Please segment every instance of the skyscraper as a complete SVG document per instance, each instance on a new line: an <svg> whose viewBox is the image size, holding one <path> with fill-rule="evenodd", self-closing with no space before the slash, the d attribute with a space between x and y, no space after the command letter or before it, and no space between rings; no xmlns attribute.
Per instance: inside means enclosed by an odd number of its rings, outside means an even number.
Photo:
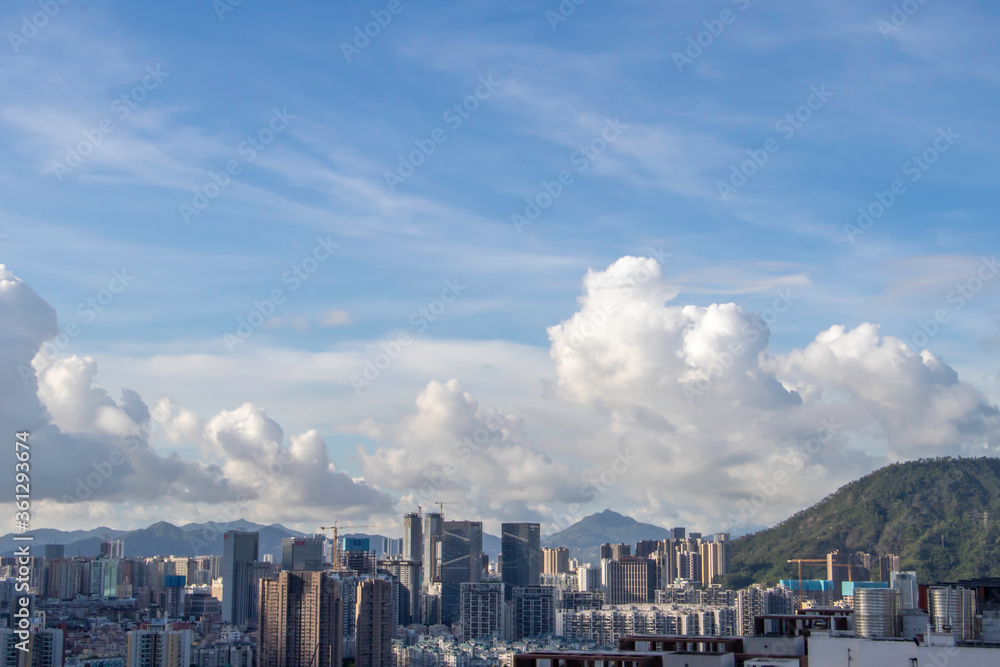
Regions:
<svg viewBox="0 0 1000 667"><path fill-rule="evenodd" d="M276 580L265 580L260 583L259 646L259 667L341 667L343 652L343 610L339 582L322 572L304 572L282 571Z"/></svg>
<svg viewBox="0 0 1000 667"><path fill-rule="evenodd" d="M509 600L515 587L538 586L541 570L540 523L503 523L501 538L502 562L502 580L505 585L505 594Z"/></svg>
<svg viewBox="0 0 1000 667"><path fill-rule="evenodd" d="M460 618L461 583L480 582L482 571L481 559L482 547L482 523L477 521L445 521L443 525L441 543L441 609L442 623L448 625L458 622Z"/></svg>
<svg viewBox="0 0 1000 667"><path fill-rule="evenodd" d="M555 548L546 548L542 550L543 563L542 566L542 573L547 574L561 574L569 572L569 550L560 546Z"/></svg>
<svg viewBox="0 0 1000 667"><path fill-rule="evenodd" d="M617 560L602 560L602 580L607 592L607 604L626 604L647 603L653 601L657 580L656 563L654 559L627 556Z"/></svg>
<svg viewBox="0 0 1000 667"><path fill-rule="evenodd" d="M513 640L517 641L527 638L553 634L555 630L555 588L546 586L516 587L512 594L512 627L509 634Z"/></svg>
<svg viewBox="0 0 1000 667"><path fill-rule="evenodd" d="M879 577L879 581L887 582L891 581L890 573L900 571L900 556L887 553L878 556Z"/></svg>
<svg viewBox="0 0 1000 667"><path fill-rule="evenodd" d="M660 546L660 541L656 540L643 540L636 542L635 548L635 556L645 558L657 552Z"/></svg>
<svg viewBox="0 0 1000 667"><path fill-rule="evenodd" d="M256 597L258 576L254 566L258 559L259 534L255 532L233 531L224 533L222 578L223 582L222 621L245 627L256 615L257 601Z"/></svg>
<svg viewBox="0 0 1000 667"><path fill-rule="evenodd" d="M44 545L44 557L48 560L59 558L63 558L65 554L65 545L57 544L52 544L50 545Z"/></svg>
<svg viewBox="0 0 1000 667"><path fill-rule="evenodd" d="M191 649L192 645L191 630L183 625L181 629L175 629L171 624L155 628L145 627L139 630L135 630L127 632L127 667L188 667L191 663Z"/></svg>
<svg viewBox="0 0 1000 667"><path fill-rule="evenodd" d="M357 585L355 611L355 667L379 667L393 664L391 642L395 633L396 623L392 593L392 581L385 579L378 578L361 581Z"/></svg>
<svg viewBox="0 0 1000 667"><path fill-rule="evenodd" d="M890 587L900 591L900 608L904 610L911 609L917 609L919 605L919 587L917 581L917 573L914 571L903 572L899 571L893 571L889 573Z"/></svg>
<svg viewBox="0 0 1000 667"><path fill-rule="evenodd" d="M423 551L424 547L422 537L423 533L421 523L421 516L417 513L408 513L404 515L403 522L404 527L403 534L403 543L401 555L404 560L421 562L423 558Z"/></svg>
<svg viewBox="0 0 1000 667"><path fill-rule="evenodd" d="M375 575L377 566L377 560L375 552L371 548L369 538L346 537L341 540L340 550L341 556L341 569L351 571L360 574Z"/></svg>
<svg viewBox="0 0 1000 667"><path fill-rule="evenodd" d="M503 638L505 634L504 584L496 582L485 582L479 583L467 582L460 585L460 617L462 638L466 641L477 639L496 638Z"/></svg>
<svg viewBox="0 0 1000 667"><path fill-rule="evenodd" d="M699 546L701 572L700 581L706 586L716 582L722 575L728 574L729 554L729 541L702 541Z"/></svg>
<svg viewBox="0 0 1000 667"><path fill-rule="evenodd" d="M19 637L16 630L6 628L0 629L0 663L5 667L64 667L64 641L63 630L54 628L46 629L32 627L27 638L27 650L22 650L17 647L24 639Z"/></svg>
<svg viewBox="0 0 1000 667"><path fill-rule="evenodd" d="M99 596L102 599L117 598L118 560L114 560L104 557L102 557L90 562L90 594Z"/></svg>
<svg viewBox="0 0 1000 667"><path fill-rule="evenodd" d="M178 619L184 618L185 608L185 588L186 580L185 576L177 575L165 575L161 609L167 618Z"/></svg>
<svg viewBox="0 0 1000 667"><path fill-rule="evenodd" d="M423 569L422 582L425 589L430 583L440 580L440 563L439 558L443 527L443 519L441 513L426 513L423 518L424 522L422 534L423 542L423 552L422 565Z"/></svg>
<svg viewBox="0 0 1000 667"><path fill-rule="evenodd" d="M319 538L282 538L282 552L281 571L323 571L323 547L326 540Z"/></svg>
<svg viewBox="0 0 1000 667"><path fill-rule="evenodd" d="M399 582L399 599L398 604L400 611L397 623L405 626L413 623L421 623L420 605L421 595L421 565L419 561L404 560L398 557L393 557L389 559L378 563L379 571L388 573L397 578Z"/></svg>
<svg viewBox="0 0 1000 667"><path fill-rule="evenodd" d="M100 556L101 556L113 559L120 559L124 558L124 544L123 540L105 539L100 546Z"/></svg>

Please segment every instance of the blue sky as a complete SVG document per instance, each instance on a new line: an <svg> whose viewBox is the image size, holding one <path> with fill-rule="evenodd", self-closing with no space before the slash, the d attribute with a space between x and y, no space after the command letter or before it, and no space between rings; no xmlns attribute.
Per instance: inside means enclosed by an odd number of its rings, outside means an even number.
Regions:
<svg viewBox="0 0 1000 667"><path fill-rule="evenodd" d="M678 291L674 304L734 303L749 312L763 312L786 289L798 298L770 327L770 353L785 355L834 325L880 324L882 334L909 338L940 308L954 315L925 346L992 402L997 400L997 285L989 282L957 313L946 297L997 248L998 9L988 2L926 2L895 26L892 2L582 2L564 21L552 22L559 3L431 3L402 0L399 11L348 63L343 46L390 3L378 1L271 3L247 0L225 12L208 0L162 4L69 1L30 39L11 38L40 7L32 2L7 2L1 12L0 171L0 261L57 310L60 325L82 320L76 309L123 268L135 279L72 340L63 355L91 356L98 364L97 382L116 399L122 386L136 389L150 404L162 395L207 417L250 401L293 433L318 429L339 469L359 477L358 446L374 449L373 440L351 425L363 419L400 420L429 381L457 378L481 403L516 410L539 443L576 441L574 410L545 398L555 380L547 330L578 312L584 274L605 269L624 256L664 255L663 274ZM359 396L349 378L402 330L436 350L390 368ZM230 352L223 338L276 288L286 296L271 321ZM906 189L864 234L850 241L844 229L898 178ZM510 220L566 169L574 178L537 219L519 232ZM179 209L233 159L241 172L188 223ZM446 138L404 182L388 188L385 174L440 128ZM410 317L456 279L468 287L426 330L415 332ZM296 291L281 277L315 250L318 237L340 245ZM722 201L718 185L770 140L771 153L735 194ZM104 121L114 127L69 174L54 165ZM252 159L239 146L268 126L276 109L292 117ZM597 138L613 118L623 129L580 171L577 150ZM457 126L445 113L474 94L484 78L497 84ZM906 162L929 149L936 160L913 181ZM161 451L195 455L195 444L159 442ZM791 132L779 122L798 111L806 120ZM946 152L932 148L939 132L951 130ZM675 52L697 55L679 69ZM556 459L573 455L540 443ZM119 98L135 102L124 118Z"/></svg>

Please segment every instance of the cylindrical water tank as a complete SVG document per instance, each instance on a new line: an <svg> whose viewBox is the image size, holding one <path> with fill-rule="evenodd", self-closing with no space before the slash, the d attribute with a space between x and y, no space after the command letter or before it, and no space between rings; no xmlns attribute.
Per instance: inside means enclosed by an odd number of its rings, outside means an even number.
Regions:
<svg viewBox="0 0 1000 667"><path fill-rule="evenodd" d="M939 632L952 632L956 638L970 640L976 638L975 622L976 608L976 600L975 591L958 587L931 587L929 591L928 598L930 619L933 629Z"/></svg>
<svg viewBox="0 0 1000 667"><path fill-rule="evenodd" d="M897 637L901 635L901 599L899 590L888 588L855 588L854 593L854 620L856 636L866 638L889 637Z"/></svg>

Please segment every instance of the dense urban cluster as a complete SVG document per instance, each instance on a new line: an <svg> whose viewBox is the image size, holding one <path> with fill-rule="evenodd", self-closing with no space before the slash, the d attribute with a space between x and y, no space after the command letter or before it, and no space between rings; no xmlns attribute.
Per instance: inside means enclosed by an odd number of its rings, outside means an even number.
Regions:
<svg viewBox="0 0 1000 667"><path fill-rule="evenodd" d="M485 550L482 522L448 520L440 513L406 513L402 538L310 536L283 539L280 561L261 551L260 533L236 529L224 533L222 555L128 557L122 540L106 539L96 557L67 556L62 545L48 545L28 559L4 558L0 566L4 610L2 667L339 667L343 665L397 667L594 664L682 665L699 653L699 665L806 665L845 664L841 657L868 655L871 662L963 654L961 665L998 664L1000 640L1000 580L919 584L915 572L901 570L898 555L832 552L824 559L795 559L788 567L797 577L731 591L720 584L730 568L729 534L702 535L674 527L667 539L601 545L594 563L579 561L563 547L543 547L539 523L502 523L499 555L492 560ZM803 578L802 571L825 567L826 579Z"/></svg>

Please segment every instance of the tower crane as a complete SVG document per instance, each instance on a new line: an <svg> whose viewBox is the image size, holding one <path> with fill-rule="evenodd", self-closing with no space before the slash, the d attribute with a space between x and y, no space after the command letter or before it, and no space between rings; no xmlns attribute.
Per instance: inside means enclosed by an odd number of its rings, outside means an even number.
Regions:
<svg viewBox="0 0 1000 667"><path fill-rule="evenodd" d="M849 563L845 564L839 563L829 563L828 559L807 559L800 558L796 559L789 559L786 563L798 563L799 599L799 608L802 609L803 595L803 589L802 584L803 580L802 573L802 563L818 564L820 563L834 567L844 567L848 568L848 580L852 581L853 570L854 564Z"/></svg>
<svg viewBox="0 0 1000 667"><path fill-rule="evenodd" d="M449 504L461 504L457 501L434 501L433 505L434 504L438 505L440 512L442 522L444 519L444 505Z"/></svg>
<svg viewBox="0 0 1000 667"><path fill-rule="evenodd" d="M334 545L333 549L334 563L334 569L339 572L341 568L341 549L339 543L339 530L342 528L346 529L367 528L375 528L378 526L366 525L345 525L341 526L338 521L334 521L332 526L321 526L320 530L333 530L333 535Z"/></svg>

